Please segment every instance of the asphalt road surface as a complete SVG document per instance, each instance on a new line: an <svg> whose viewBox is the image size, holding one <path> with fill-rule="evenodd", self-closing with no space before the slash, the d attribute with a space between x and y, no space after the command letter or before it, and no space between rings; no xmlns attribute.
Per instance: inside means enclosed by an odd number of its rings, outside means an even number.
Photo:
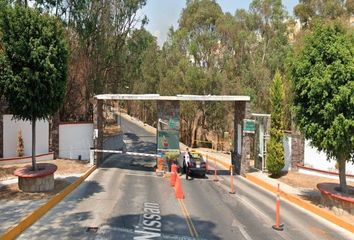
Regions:
<svg viewBox="0 0 354 240"><path fill-rule="evenodd" d="M276 231L272 229L274 221L275 196L259 188L241 177L235 177L236 195L229 195L229 179L228 172L220 170L220 181L214 182L211 175L204 179L196 178L187 181L182 176L182 183L185 199L181 201L175 198L173 189L169 185L169 180L155 176L154 171L155 159L151 158L113 154L107 155L102 167L94 172L90 177L73 192L21 235L18 239L231 239L261 240L268 239L354 239L353 235L289 203L282 201L281 206L281 220L285 225L284 231ZM155 136L129 121L122 119L124 136L118 136L105 141L105 149L120 149L124 143L128 151L150 153L154 153L156 148L156 140Z"/></svg>

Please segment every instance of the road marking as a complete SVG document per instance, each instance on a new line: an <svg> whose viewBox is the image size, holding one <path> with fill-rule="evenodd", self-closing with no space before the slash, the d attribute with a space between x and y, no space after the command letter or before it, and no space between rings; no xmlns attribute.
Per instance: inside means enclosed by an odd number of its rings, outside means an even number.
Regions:
<svg viewBox="0 0 354 240"><path fill-rule="evenodd" d="M190 233L192 237L195 237L193 232L192 229L191 225L189 221L189 219L182 205L180 200L178 200L179 203L182 210L182 212L186 220L188 228L189 228Z"/></svg>
<svg viewBox="0 0 354 240"><path fill-rule="evenodd" d="M127 239L131 236L135 236L134 229L121 227L114 227L106 225L104 225L99 228L96 238L98 240L115 239L111 237L121 236L124 235ZM171 234L161 233L161 237L162 239L181 240L194 240L196 239L188 236L178 235Z"/></svg>
<svg viewBox="0 0 354 240"><path fill-rule="evenodd" d="M137 240L142 239L148 239L152 238L161 237L161 229L162 225L161 220L160 209L159 204L155 203L146 202L145 204L144 202L144 207L143 222L142 220L143 227L142 225L143 230L140 230L140 228L136 228L133 233L141 234L143 235L137 236L133 238Z"/></svg>
<svg viewBox="0 0 354 240"><path fill-rule="evenodd" d="M188 211L184 203L184 201L179 199L178 201L182 210L183 213L186 219L187 224L192 237L199 239L199 235L195 228L195 227L191 218L191 216Z"/></svg>
<svg viewBox="0 0 354 240"><path fill-rule="evenodd" d="M245 229L245 227L236 219L234 219L232 223L232 227L236 227L238 228L240 232L246 240L252 240L252 239Z"/></svg>

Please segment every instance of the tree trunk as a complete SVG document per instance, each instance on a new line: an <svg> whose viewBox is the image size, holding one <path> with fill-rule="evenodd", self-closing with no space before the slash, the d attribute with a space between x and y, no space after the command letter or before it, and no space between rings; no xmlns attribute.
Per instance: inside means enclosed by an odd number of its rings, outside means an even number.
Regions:
<svg viewBox="0 0 354 240"><path fill-rule="evenodd" d="M36 120L34 117L32 120L32 167L33 171L37 171L36 158L35 159L36 155Z"/></svg>
<svg viewBox="0 0 354 240"><path fill-rule="evenodd" d="M346 180L346 158L342 156L338 159L337 160L338 162L339 172L340 188L342 193L348 193L348 190Z"/></svg>

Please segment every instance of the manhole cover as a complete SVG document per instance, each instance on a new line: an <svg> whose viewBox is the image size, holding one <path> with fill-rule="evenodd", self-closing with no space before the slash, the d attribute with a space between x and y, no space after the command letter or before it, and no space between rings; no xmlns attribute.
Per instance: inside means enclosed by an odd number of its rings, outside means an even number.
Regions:
<svg viewBox="0 0 354 240"><path fill-rule="evenodd" d="M97 232L99 228L97 227L88 227L86 230L86 232L97 233Z"/></svg>

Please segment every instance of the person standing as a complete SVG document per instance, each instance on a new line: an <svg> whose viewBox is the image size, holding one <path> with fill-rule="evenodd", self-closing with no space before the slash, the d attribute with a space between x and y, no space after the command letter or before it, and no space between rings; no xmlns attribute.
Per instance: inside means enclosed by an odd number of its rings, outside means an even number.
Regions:
<svg viewBox="0 0 354 240"><path fill-rule="evenodd" d="M189 168L190 160L189 149L187 148L185 153L184 156L184 169L186 176L186 180L188 180Z"/></svg>

